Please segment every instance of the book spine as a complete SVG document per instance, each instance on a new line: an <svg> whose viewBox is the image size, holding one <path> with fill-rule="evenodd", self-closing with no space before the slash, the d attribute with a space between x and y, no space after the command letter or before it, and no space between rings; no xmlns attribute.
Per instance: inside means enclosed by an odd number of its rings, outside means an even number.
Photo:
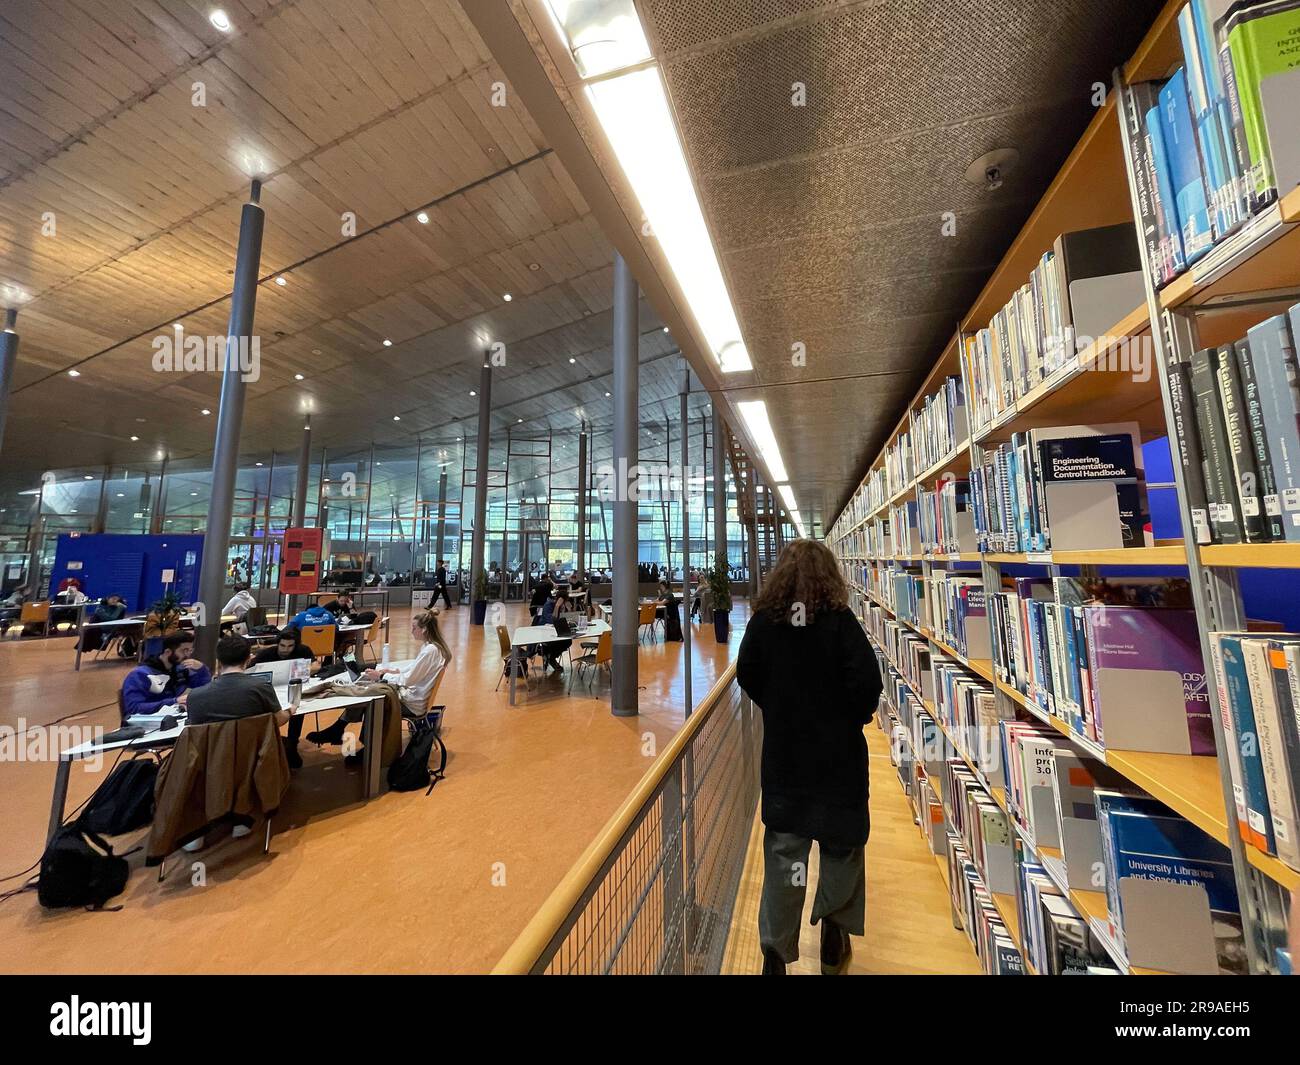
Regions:
<svg viewBox="0 0 1300 1065"><path fill-rule="evenodd" d="M1255 718L1240 638L1227 635L1221 642L1228 699L1233 715L1242 765L1247 811L1247 840L1258 849L1269 854L1276 854Z"/></svg>
<svg viewBox="0 0 1300 1065"><path fill-rule="evenodd" d="M1243 391L1233 346L1224 346L1215 353L1216 374L1234 485L1240 509L1240 518L1244 537L1248 544L1267 540L1267 527L1259 493L1259 478L1249 427Z"/></svg>
<svg viewBox="0 0 1300 1065"><path fill-rule="evenodd" d="M1251 176L1252 168L1249 143L1247 139L1235 68L1230 50L1226 42L1220 41L1218 45L1218 60L1226 110L1226 127L1235 161L1235 166L1238 176L1238 193L1244 210L1249 214L1254 213L1259 207L1258 199Z"/></svg>
<svg viewBox="0 0 1300 1065"><path fill-rule="evenodd" d="M1146 117L1146 124L1157 181L1156 188L1162 216L1162 228L1165 234L1165 252L1166 282L1182 273L1186 267L1186 256L1183 248L1173 181L1165 139L1160 107L1156 106L1149 111Z"/></svg>
<svg viewBox="0 0 1300 1065"><path fill-rule="evenodd" d="M1190 265L1206 254L1213 244L1208 197L1201 171L1201 163L1196 141L1185 72L1180 69L1161 90L1161 120L1173 183L1177 214L1186 262Z"/></svg>
<svg viewBox="0 0 1300 1065"><path fill-rule="evenodd" d="M1219 543L1236 544L1242 541L1241 527L1237 520L1231 468L1212 358L1214 353L1206 348L1192 355L1190 370L1192 388L1195 399L1198 428L1207 463L1207 480L1206 487L1210 515Z"/></svg>
<svg viewBox="0 0 1300 1065"><path fill-rule="evenodd" d="M1242 640L1242 648L1255 718L1261 765L1270 820L1270 827L1276 855L1293 868L1300 864L1300 850L1297 846L1296 828L1292 800L1292 786L1282 742L1282 737L1269 660L1268 640Z"/></svg>
<svg viewBox="0 0 1300 1065"><path fill-rule="evenodd" d="M1213 526L1209 518L1205 471L1206 463L1198 429L1189 371L1185 362L1171 360L1167 370L1177 456L1181 468L1193 526L1191 533L1197 544L1210 544L1213 539Z"/></svg>
<svg viewBox="0 0 1300 1065"><path fill-rule="evenodd" d="M1285 533L1281 503L1270 457L1263 415L1263 407L1247 340L1240 340L1232 347L1245 405L1248 425L1258 473L1258 489L1264 516L1265 530L1270 540L1279 541L1285 539Z"/></svg>
<svg viewBox="0 0 1300 1065"><path fill-rule="evenodd" d="M1128 111L1130 158L1137 195L1138 217L1137 222L1147 250L1147 258L1153 286L1158 287L1164 282L1159 207L1154 166L1142 116L1156 104L1148 83L1129 88L1131 105ZM1064 262L1059 262L1058 269L1064 273ZM1066 289L1062 278L1062 290Z"/></svg>
<svg viewBox="0 0 1300 1065"><path fill-rule="evenodd" d="M1248 330L1249 353L1257 383L1268 449L1280 504L1284 535L1289 542L1300 541L1300 427L1297 416L1300 406L1300 370L1297 365L1286 315L1277 315Z"/></svg>
<svg viewBox="0 0 1300 1065"><path fill-rule="evenodd" d="M1210 639L1212 663L1218 699L1220 718L1228 757L1235 809L1239 832L1243 839L1247 839L1250 833L1245 788L1245 781L1234 716L1229 699L1221 643L1223 636L1215 635Z"/></svg>

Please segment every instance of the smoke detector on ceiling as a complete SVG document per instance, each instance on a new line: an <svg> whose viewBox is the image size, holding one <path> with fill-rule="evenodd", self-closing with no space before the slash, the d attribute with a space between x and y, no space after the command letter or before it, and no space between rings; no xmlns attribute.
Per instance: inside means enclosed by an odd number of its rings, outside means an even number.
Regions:
<svg viewBox="0 0 1300 1065"><path fill-rule="evenodd" d="M1001 188L1006 178L1014 169L1019 159L1019 150L1012 148L1001 148L992 150L971 163L966 172L967 181L991 191Z"/></svg>

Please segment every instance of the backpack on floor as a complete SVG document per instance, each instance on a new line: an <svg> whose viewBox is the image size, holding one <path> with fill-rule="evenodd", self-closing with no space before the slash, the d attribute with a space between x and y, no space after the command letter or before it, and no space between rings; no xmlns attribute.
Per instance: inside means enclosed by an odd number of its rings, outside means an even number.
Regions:
<svg viewBox="0 0 1300 1065"><path fill-rule="evenodd" d="M448 752L435 727L417 727L402 754L389 766L388 781L390 789L396 791L414 791L427 787L426 795L431 792L438 781L444 778ZM435 744L440 752L440 763L436 772L430 769L429 763ZM442 708L432 708L429 713L429 717L436 711Z"/></svg>
<svg viewBox="0 0 1300 1065"><path fill-rule="evenodd" d="M97 909L124 890L129 874L129 867L124 857L118 856L102 838L74 822L59 828L42 856L38 888L38 900L47 909L79 906Z"/></svg>
<svg viewBox="0 0 1300 1065"><path fill-rule="evenodd" d="M159 770L159 762L153 757L140 757L123 762L115 767L93 795L78 821L88 832L111 836L124 834L152 823L155 807L155 787Z"/></svg>

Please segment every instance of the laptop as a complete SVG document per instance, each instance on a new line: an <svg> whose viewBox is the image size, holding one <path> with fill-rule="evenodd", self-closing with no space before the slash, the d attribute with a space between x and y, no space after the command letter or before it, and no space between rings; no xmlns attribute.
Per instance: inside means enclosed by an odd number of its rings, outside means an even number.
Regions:
<svg viewBox="0 0 1300 1065"><path fill-rule="evenodd" d="M558 636L565 637L572 635L573 631L568 618L564 616L556 616L553 620L554 627Z"/></svg>

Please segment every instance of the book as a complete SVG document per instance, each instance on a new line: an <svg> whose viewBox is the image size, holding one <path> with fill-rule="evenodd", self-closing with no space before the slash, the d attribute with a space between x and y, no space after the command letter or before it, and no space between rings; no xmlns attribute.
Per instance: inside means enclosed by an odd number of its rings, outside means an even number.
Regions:
<svg viewBox="0 0 1300 1065"><path fill-rule="evenodd" d="M1244 539L1251 544L1269 539L1259 487L1259 476L1253 441L1251 437L1244 393L1233 345L1226 345L1211 352L1221 405L1228 453Z"/></svg>
<svg viewBox="0 0 1300 1065"><path fill-rule="evenodd" d="M1187 261L1182 242L1182 233L1179 223L1172 175L1159 102L1159 90L1157 90L1157 105L1145 115L1145 124L1156 177L1156 186L1165 250L1164 279L1166 283L1186 270Z"/></svg>
<svg viewBox="0 0 1300 1065"><path fill-rule="evenodd" d="M1229 758L1230 772L1240 766L1242 792L1246 810L1246 832L1242 837L1264 854L1277 854L1260 751L1260 744L1241 634L1217 634L1215 641L1219 644L1215 665L1223 670L1221 690L1225 693L1236 742L1237 759Z"/></svg>
<svg viewBox="0 0 1300 1065"><path fill-rule="evenodd" d="M1146 248L1146 257L1153 287L1159 288L1166 280L1167 258L1166 235L1150 142L1146 132L1145 115L1158 108L1158 86L1150 82L1136 84L1128 88L1131 104L1125 109L1124 119L1128 124L1128 140L1137 206L1136 228Z"/></svg>
<svg viewBox="0 0 1300 1065"><path fill-rule="evenodd" d="M1240 644L1245 666L1258 737L1259 757L1265 789L1275 854L1292 868L1300 868L1300 839L1297 835L1296 780L1293 776L1285 747L1285 738L1270 658L1270 648L1277 647L1285 660L1283 639L1243 639Z"/></svg>
<svg viewBox="0 0 1300 1065"><path fill-rule="evenodd" d="M1269 451L1263 415L1263 405L1249 350L1249 341L1242 339L1232 345L1246 410L1246 416L1258 474L1258 488L1267 538L1276 541L1286 539L1281 504Z"/></svg>
<svg viewBox="0 0 1300 1065"><path fill-rule="evenodd" d="M1204 3L1193 0L1179 12L1178 23L1185 62L1185 70L1193 123L1195 128L1203 175L1210 203L1209 215L1213 234L1216 241L1233 231L1241 223L1242 215L1237 203L1237 183L1231 170L1222 120L1224 116L1216 90L1219 82L1217 56L1213 47L1212 28L1206 24Z"/></svg>
<svg viewBox="0 0 1300 1065"><path fill-rule="evenodd" d="M1193 354L1190 364L1190 376L1199 433L1206 463L1206 490L1209 515L1218 542L1229 544L1241 543L1243 538L1238 512L1230 458L1219 393L1215 352L1211 349L1202 349Z"/></svg>
<svg viewBox="0 0 1300 1065"><path fill-rule="evenodd" d="M1187 364L1172 356L1167 373L1176 457L1183 474L1183 483L1190 511L1192 527L1189 533L1199 545L1213 542L1213 528L1209 516L1206 486L1207 479L1205 455L1197 426L1195 401L1191 388L1190 374Z"/></svg>
<svg viewBox="0 0 1300 1065"><path fill-rule="evenodd" d="M1160 120L1173 194L1173 207L1176 214L1185 261L1190 267L1212 248L1213 238L1209 213L1209 205L1192 118L1185 71L1179 68L1160 91Z"/></svg>
<svg viewBox="0 0 1300 1065"><path fill-rule="evenodd" d="M1071 356L1099 338L1109 335L1115 324L1145 302L1140 248L1133 223L1126 223L1066 233L1055 238L1053 260L1055 264L1053 314L1054 328L1064 333L1066 353Z"/></svg>
<svg viewBox="0 0 1300 1065"><path fill-rule="evenodd" d="M1038 519L1044 546L1056 549L1085 549L1099 547L1144 547L1153 543L1146 503L1145 482L1137 425L1129 423L1103 426L1070 426L1031 430L1030 439L1037 446L1033 468L1035 495L1039 500Z"/></svg>
<svg viewBox="0 0 1300 1065"><path fill-rule="evenodd" d="M1265 434L1279 500L1284 534L1288 542L1300 542L1300 423L1297 416L1300 411L1300 370L1297 366L1291 326L1286 315L1278 314L1247 330L1248 348L1257 383Z"/></svg>

